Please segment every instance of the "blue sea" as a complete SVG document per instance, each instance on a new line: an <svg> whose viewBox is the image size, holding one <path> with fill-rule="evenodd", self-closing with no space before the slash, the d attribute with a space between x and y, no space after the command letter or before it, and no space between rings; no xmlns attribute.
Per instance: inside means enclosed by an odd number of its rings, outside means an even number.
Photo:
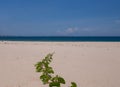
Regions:
<svg viewBox="0 0 120 87"><path fill-rule="evenodd" d="M114 37L116 36L112 37L108 36L110 37L102 37L104 36L100 37L93 36L89 37L82 37L84 36L79 37L73 36L75 37L71 36L67 37L69 36L66 37L62 36L46 36L34 37L36 36L32 37L25 37L11 36L0 36L0 41L39 41L54 42L120 42L120 36L118 37Z"/></svg>

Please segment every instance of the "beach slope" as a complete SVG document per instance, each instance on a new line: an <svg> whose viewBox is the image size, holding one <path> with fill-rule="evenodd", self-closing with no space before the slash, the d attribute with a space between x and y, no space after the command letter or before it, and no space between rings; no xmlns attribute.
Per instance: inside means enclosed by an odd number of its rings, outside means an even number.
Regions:
<svg viewBox="0 0 120 87"><path fill-rule="evenodd" d="M61 86L64 87L68 87L71 81L75 81L78 85L78 87L119 87L120 85L120 42L26 42L18 41L20 42L4 41L0 41L0 87L48 87L43 85L39 79L40 74L35 72L35 69L34 64L42 59L49 53L56 52L53 56L53 60L51 64L51 65L55 71L55 74L57 74L65 78L66 82L66 86Z"/></svg>

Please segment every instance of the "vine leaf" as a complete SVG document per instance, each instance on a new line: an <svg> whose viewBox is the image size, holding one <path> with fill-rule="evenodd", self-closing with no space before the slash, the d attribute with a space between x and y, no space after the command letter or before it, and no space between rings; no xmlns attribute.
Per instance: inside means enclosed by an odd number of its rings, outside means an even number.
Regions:
<svg viewBox="0 0 120 87"><path fill-rule="evenodd" d="M65 84L65 82L64 78L60 77L59 76L58 80L60 83Z"/></svg>
<svg viewBox="0 0 120 87"><path fill-rule="evenodd" d="M75 82L71 82L71 87L77 87L77 84Z"/></svg>
<svg viewBox="0 0 120 87"><path fill-rule="evenodd" d="M58 82L51 82L49 85L49 87L60 87L60 83Z"/></svg>

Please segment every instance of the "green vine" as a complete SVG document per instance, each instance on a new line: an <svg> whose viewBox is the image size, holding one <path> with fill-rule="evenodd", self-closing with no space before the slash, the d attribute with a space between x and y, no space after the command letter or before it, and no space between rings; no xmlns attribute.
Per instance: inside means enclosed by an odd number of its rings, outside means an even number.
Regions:
<svg viewBox="0 0 120 87"><path fill-rule="evenodd" d="M63 77L62 77L58 75L52 76L54 75L54 71L52 67L49 66L50 62L51 64L53 53L52 54L48 54L44 59L36 64L35 63L36 71L36 72L40 72L41 73L40 78L41 82L42 81L44 85L47 84L50 86L48 87L61 87L61 84L65 84L66 83ZM71 86L69 87L77 87L76 83L75 82L71 82Z"/></svg>

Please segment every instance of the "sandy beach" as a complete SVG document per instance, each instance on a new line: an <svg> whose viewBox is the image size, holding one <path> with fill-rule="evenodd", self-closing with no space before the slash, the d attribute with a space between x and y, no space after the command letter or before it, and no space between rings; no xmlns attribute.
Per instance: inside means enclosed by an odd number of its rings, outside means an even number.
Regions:
<svg viewBox="0 0 120 87"><path fill-rule="evenodd" d="M62 85L62 87L68 87L71 81L75 81L78 85L78 87L120 87L120 42L24 42L18 41L20 42L14 41L0 41L0 87L49 87L47 86L42 85L42 83L39 79L40 74L35 72L35 69L34 64L42 59L47 55L45 54L56 52L53 56L53 60L51 64L51 65L55 71L55 74L57 74L63 77L67 81L66 85Z"/></svg>

